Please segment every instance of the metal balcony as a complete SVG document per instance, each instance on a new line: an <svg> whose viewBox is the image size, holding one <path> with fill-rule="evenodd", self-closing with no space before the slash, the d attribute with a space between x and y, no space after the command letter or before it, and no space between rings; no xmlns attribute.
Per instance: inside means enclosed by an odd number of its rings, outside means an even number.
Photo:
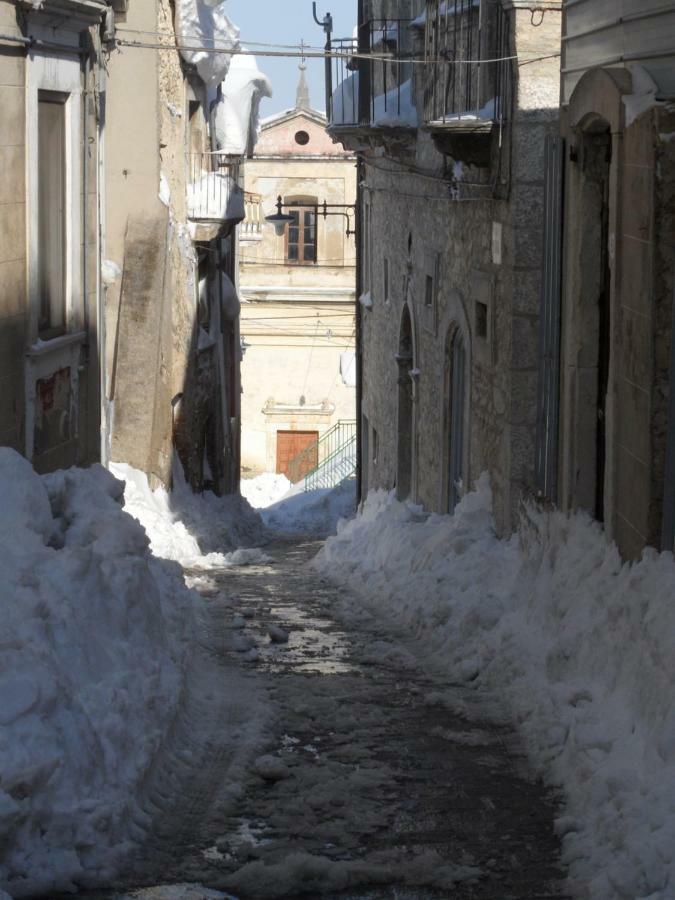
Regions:
<svg viewBox="0 0 675 900"><path fill-rule="evenodd" d="M244 220L245 216L244 193L238 184L240 157L228 157L219 152L201 152L188 154L187 163L188 170L187 185L187 212L194 240L209 240Z"/></svg>
<svg viewBox="0 0 675 900"><path fill-rule="evenodd" d="M417 126L417 116L412 89L411 19L380 19L367 22L363 27L367 30L369 50L377 59L358 59L351 55L357 53L358 42L355 38L332 41L334 55L329 88L330 101L328 113L329 129L335 133L359 129L414 130Z"/></svg>
<svg viewBox="0 0 675 900"><path fill-rule="evenodd" d="M431 131L439 148L463 158L462 147L476 163L488 153L488 143L494 127L504 123L508 109L510 86L509 40L508 17L501 5L483 0L457 0L453 3L428 0L425 13L414 22L414 27L424 28L425 64L423 68L424 126Z"/></svg>

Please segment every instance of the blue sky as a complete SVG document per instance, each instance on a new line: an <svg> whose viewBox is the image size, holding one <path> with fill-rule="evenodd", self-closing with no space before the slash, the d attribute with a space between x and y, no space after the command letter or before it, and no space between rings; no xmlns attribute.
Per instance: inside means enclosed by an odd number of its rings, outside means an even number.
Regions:
<svg viewBox="0 0 675 900"><path fill-rule="evenodd" d="M240 28L242 43L299 44L302 39L313 46L323 47L325 39L322 29L313 21L311 0L229 0L226 9L231 20ZM258 60L259 66L271 79L274 89L274 97L270 100L264 100L260 110L263 117L294 106L299 73L297 59L262 57ZM356 22L357 0L318 0L317 12L321 20L326 12L332 12L334 20L334 37L350 37ZM323 111L325 106L324 77L324 64L322 60L307 60L308 78L312 105ZM250 50L259 49L251 45Z"/></svg>

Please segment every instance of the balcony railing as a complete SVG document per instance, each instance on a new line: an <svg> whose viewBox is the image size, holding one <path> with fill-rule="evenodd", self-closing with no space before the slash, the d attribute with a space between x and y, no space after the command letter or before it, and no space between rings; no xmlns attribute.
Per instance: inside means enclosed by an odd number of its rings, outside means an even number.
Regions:
<svg viewBox="0 0 675 900"><path fill-rule="evenodd" d="M305 490L320 487L333 486L353 473L355 465L356 425L355 420L340 420L319 439L304 450L289 463L288 477L294 484L305 478ZM320 483L317 479L319 473L329 480L340 477L329 484Z"/></svg>
<svg viewBox="0 0 675 900"><path fill-rule="evenodd" d="M245 219L240 226L239 235L241 241L258 241L262 239L262 232L264 221L262 209L262 200L261 195L248 192L244 192Z"/></svg>
<svg viewBox="0 0 675 900"><path fill-rule="evenodd" d="M477 128L503 122L506 118L511 64L507 61L509 41L507 14L501 5L487 0L457 0L453 3L428 0L425 19L424 114L424 121L430 125Z"/></svg>
<svg viewBox="0 0 675 900"><path fill-rule="evenodd" d="M191 220L205 222L243 221L245 213L243 192L238 185L240 158L226 156L219 152L190 153L187 158L188 176L187 199L188 216Z"/></svg>
<svg viewBox="0 0 675 900"><path fill-rule="evenodd" d="M358 44L356 38L333 41L332 48L334 55L329 86L330 108L327 112L332 127L381 126L415 127L418 121L411 90L412 64L410 19L381 19L370 21L363 26L368 32L368 49L377 59L358 59L350 54L357 54Z"/></svg>

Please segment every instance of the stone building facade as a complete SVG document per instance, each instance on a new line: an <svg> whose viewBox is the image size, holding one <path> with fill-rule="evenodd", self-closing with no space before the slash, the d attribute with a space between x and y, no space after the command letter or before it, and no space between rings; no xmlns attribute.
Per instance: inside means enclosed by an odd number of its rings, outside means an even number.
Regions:
<svg viewBox="0 0 675 900"><path fill-rule="evenodd" d="M118 52L110 59L107 107L112 121L126 121L125 127L111 130L107 137L107 250L111 279L107 289L107 320L111 459L126 462L147 473L153 483L171 485L174 450L192 489L229 493L237 490L239 477L240 373L239 305L236 290L236 226L245 216L241 164L252 148L259 99L271 89L252 61L231 56L238 48L237 30L223 18L222 11L197 0L147 0L129 5L124 26L134 34L159 34L157 46L118 43ZM224 50L223 54L178 52L174 46L200 47L215 39ZM211 18L221 32L211 34L206 27Z"/></svg>
<svg viewBox="0 0 675 900"><path fill-rule="evenodd" d="M75 465L85 465L100 458L101 296L98 275L101 142L103 130L101 85L107 3L102 0L45 0L41 3L0 1L0 444L13 447L30 459L39 472Z"/></svg>
<svg viewBox="0 0 675 900"><path fill-rule="evenodd" d="M565 509L584 508L603 524L626 557L637 558L646 544L672 550L675 536L675 419L672 330L675 289L675 106L675 55L672 38L675 31L675 3L651 5L629 0L618 10L584 1L564 4L561 168L564 172L564 241L562 290L554 295L551 322L560 326L545 333L542 356L551 362L542 380L548 390L542 399L548 412L544 453L546 495Z"/></svg>
<svg viewBox="0 0 675 900"><path fill-rule="evenodd" d="M312 467L313 447L339 422L355 420L355 240L353 235L356 194L356 159L333 143L326 133L326 117L311 108L303 69L296 107L264 121L255 154L245 166L248 216L240 230L241 328L246 347L242 368L242 464L244 472L282 472L296 481ZM285 213L294 209L297 220L277 235L264 216L274 213L280 195ZM288 466L302 453L307 465ZM326 200L329 213L324 219L320 207Z"/></svg>
<svg viewBox="0 0 675 900"><path fill-rule="evenodd" d="M484 471L490 472L498 529L508 533L517 516L521 499L535 492L539 326L544 224L544 158L547 136L558 133L561 4L550 0L528 5L517 1L456 3L373 0L361 3L357 42L348 45L376 58L338 64L333 78L329 130L333 138L358 153L360 161L361 213L360 331L362 488L392 488L435 511L452 511L461 492Z"/></svg>

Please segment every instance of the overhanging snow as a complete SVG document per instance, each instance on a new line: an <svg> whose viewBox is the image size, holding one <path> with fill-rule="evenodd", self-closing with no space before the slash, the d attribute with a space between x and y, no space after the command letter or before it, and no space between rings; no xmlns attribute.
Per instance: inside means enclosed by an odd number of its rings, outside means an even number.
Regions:
<svg viewBox="0 0 675 900"><path fill-rule="evenodd" d="M223 86L222 98L214 108L212 115L212 126L217 148L227 155L243 156L253 151L259 132L259 109L262 98L272 96L272 87L269 80L258 68L254 57L249 55L234 56Z"/></svg>
<svg viewBox="0 0 675 900"><path fill-rule="evenodd" d="M195 66L200 77L207 86L214 86L224 81L227 75L233 52L239 49L239 30L230 20L225 12L226 0L176 0L176 34L182 56L186 63Z"/></svg>

